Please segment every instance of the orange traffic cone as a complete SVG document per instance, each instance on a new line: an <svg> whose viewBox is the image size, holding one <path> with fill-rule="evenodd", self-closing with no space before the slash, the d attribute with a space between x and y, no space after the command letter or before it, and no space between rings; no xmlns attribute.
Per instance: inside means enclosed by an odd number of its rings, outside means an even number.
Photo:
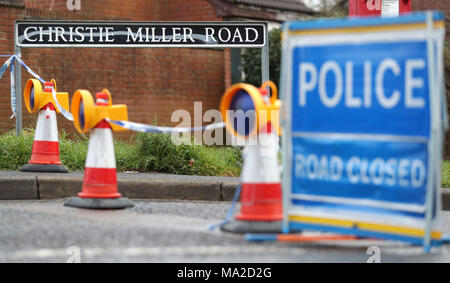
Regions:
<svg viewBox="0 0 450 283"><path fill-rule="evenodd" d="M278 163L279 138L269 121L259 132L256 145L247 145L244 150L244 164L241 176L241 210L234 220L228 222L220 227L224 231L238 233L280 233L281 229L283 216L282 207L282 194L280 172ZM267 92L261 91L262 95L266 96Z"/></svg>
<svg viewBox="0 0 450 283"><path fill-rule="evenodd" d="M39 111L38 118L33 145L31 158L28 164L22 167L19 171L26 172L51 172L68 173L68 169L64 166L62 164L60 160L59 153L58 132L57 125L56 112L53 104L49 103ZM52 93L53 82L46 82L45 85L44 92L48 93Z"/></svg>
<svg viewBox="0 0 450 283"><path fill-rule="evenodd" d="M110 124L103 120L95 126L91 133L89 142L82 190L78 195L80 197L71 198L66 201L64 205L73 207L97 209L115 209L135 206L133 202L126 198L121 198L121 194L118 192L117 183L116 166L112 132ZM101 106L107 106L108 96L104 93L97 93L96 98L96 105Z"/></svg>

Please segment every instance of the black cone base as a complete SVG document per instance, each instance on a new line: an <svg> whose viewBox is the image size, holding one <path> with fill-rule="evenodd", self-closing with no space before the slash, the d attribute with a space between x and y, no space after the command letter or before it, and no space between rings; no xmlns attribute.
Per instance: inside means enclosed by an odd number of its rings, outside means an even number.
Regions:
<svg viewBox="0 0 450 283"><path fill-rule="evenodd" d="M127 198L102 199L85 198L73 197L65 201L64 206L89 209L122 209L135 206L133 202Z"/></svg>
<svg viewBox="0 0 450 283"><path fill-rule="evenodd" d="M245 221L233 219L221 226L221 230L227 232L237 233L241 234L248 233L281 233L282 229L282 221Z"/></svg>
<svg viewBox="0 0 450 283"><path fill-rule="evenodd" d="M66 167L62 165L42 164L33 164L29 163L20 168L21 173L22 172L43 172L62 173L67 173L69 172L67 168Z"/></svg>

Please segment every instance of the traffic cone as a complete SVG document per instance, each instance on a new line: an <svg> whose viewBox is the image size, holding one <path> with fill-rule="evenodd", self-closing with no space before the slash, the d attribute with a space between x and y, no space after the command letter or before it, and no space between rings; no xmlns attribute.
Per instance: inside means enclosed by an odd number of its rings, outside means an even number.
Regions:
<svg viewBox="0 0 450 283"><path fill-rule="evenodd" d="M269 121L260 131L258 135L256 145L247 145L244 150L244 164L241 176L241 210L234 220L228 222L220 227L224 231L238 233L281 233L283 215L282 208L282 194L280 172L278 162L279 139L278 135ZM263 96L268 96L266 91L260 90Z"/></svg>
<svg viewBox="0 0 450 283"><path fill-rule="evenodd" d="M89 142L82 190L77 197L71 198L66 201L64 205L72 207L96 209L114 209L125 208L134 206L133 202L126 198L122 198L117 187L117 181L116 166L112 130L110 124L103 120L95 126L91 133ZM97 93L96 98L96 105L101 106L107 106L108 96L104 93Z"/></svg>
<svg viewBox="0 0 450 283"><path fill-rule="evenodd" d="M31 158L28 164L22 167L19 171L26 172L47 172L68 173L68 169L62 165L59 155L58 129L57 126L56 111L53 104L49 103L39 111L38 118L33 145ZM45 82L44 92L48 93L52 92L53 82Z"/></svg>

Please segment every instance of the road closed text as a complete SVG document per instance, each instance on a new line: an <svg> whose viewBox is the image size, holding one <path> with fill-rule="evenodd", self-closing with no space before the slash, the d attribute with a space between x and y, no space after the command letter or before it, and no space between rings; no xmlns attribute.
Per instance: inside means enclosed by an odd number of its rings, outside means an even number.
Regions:
<svg viewBox="0 0 450 283"><path fill-rule="evenodd" d="M347 182L353 184L366 184L378 186L393 186L419 188L425 185L426 177L426 165L421 159L399 158L391 158L387 159L379 157L373 158L367 158L355 155L345 159L337 155L302 154L296 153L294 160L294 167L295 177L299 179L307 179L311 181Z"/></svg>

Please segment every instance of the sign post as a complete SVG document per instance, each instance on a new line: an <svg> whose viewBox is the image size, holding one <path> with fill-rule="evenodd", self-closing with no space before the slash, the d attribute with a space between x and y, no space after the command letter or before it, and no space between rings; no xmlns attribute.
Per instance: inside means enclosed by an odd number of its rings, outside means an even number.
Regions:
<svg viewBox="0 0 450 283"><path fill-rule="evenodd" d="M114 47L133 48L256 48L261 48L262 81L269 81L269 49L267 23L263 22L142 22L72 21L60 21L20 20L15 23L15 47L16 56L21 57L21 48L55 48L66 47L75 48L79 47L100 48ZM21 68L15 67L16 87L16 101L17 105L16 124L17 135L21 134L22 128L21 97ZM17 61L16 66L20 65Z"/></svg>
<svg viewBox="0 0 450 283"><path fill-rule="evenodd" d="M295 231L307 229L405 241L413 244L424 245L426 249L439 242L441 235L439 228L440 194L440 166L442 150L443 128L442 108L445 98L442 94L444 29L443 14L428 12L392 18L376 18L298 22L286 23L283 30L282 89L282 98L285 108L282 114L284 127L283 150L284 174L283 178L284 232Z"/></svg>

